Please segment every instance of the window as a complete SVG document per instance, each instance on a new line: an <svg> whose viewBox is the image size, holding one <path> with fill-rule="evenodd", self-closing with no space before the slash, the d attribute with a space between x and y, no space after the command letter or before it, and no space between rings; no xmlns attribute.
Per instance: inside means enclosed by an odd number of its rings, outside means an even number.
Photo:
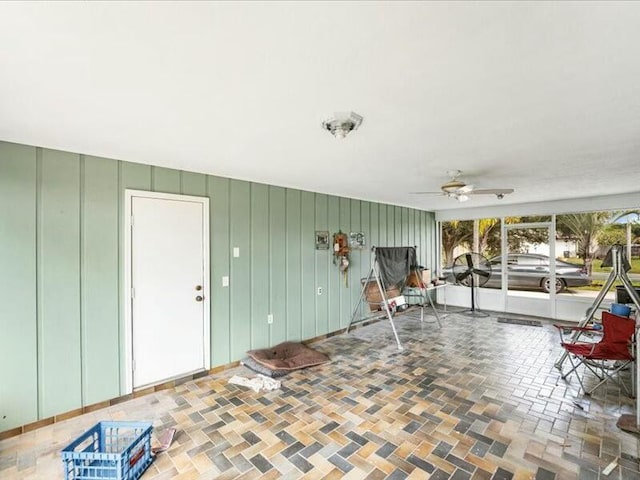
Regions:
<svg viewBox="0 0 640 480"><path fill-rule="evenodd" d="M612 269L602 266L602 261L613 243L624 245L632 267L627 274L634 285L640 286L640 209L623 211L593 211L557 215L555 228L556 278L561 280L563 287L557 294L581 297L596 297ZM502 268L501 249L501 218L485 218L476 220L462 220L442 222L442 266L445 270L452 265L456 257L467 252L477 252L489 259L493 271L500 272ZM504 217L505 224L516 226L509 229L507 240L509 254L507 260L510 272L521 266L538 275L548 276L550 248L547 228L532 226L518 226L527 223L547 223L552 221L552 215ZM542 282L538 282L523 289L540 290ZM497 279L490 287L501 288ZM613 296L613 288L608 297Z"/></svg>
<svg viewBox="0 0 640 480"><path fill-rule="evenodd" d="M442 266L445 267L452 265L456 257L462 254L470 252L477 252L489 259L500 256L500 233L501 223L499 218L486 218L477 220L467 220L444 222L442 224Z"/></svg>

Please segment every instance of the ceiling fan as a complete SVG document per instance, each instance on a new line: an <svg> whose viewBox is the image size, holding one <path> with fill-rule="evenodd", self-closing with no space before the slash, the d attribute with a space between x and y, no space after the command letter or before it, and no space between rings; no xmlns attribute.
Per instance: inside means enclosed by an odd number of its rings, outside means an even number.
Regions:
<svg viewBox="0 0 640 480"><path fill-rule="evenodd" d="M514 192L514 189L510 188L506 189L477 189L471 184L467 184L458 178L463 173L459 170L448 170L447 174L450 178L450 180L441 186L441 192L410 192L413 194L436 194L454 198L460 202L464 202L469 200L470 196L475 195L489 194L496 195L497 199L502 199L506 195Z"/></svg>

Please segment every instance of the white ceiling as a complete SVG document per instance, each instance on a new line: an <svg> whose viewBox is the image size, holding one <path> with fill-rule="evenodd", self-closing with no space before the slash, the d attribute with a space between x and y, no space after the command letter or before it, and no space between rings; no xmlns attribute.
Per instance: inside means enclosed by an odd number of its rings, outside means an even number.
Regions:
<svg viewBox="0 0 640 480"><path fill-rule="evenodd" d="M0 140L36 145L431 210L539 201L640 191L640 2L535 2L531 3L337 2L266 3L140 2L0 3ZM464 179L480 188L515 188L515 193L500 201L493 196L475 196L466 205L441 196L415 196L407 192L439 189L451 167L465 171ZM321 128L321 122L337 111L352 110L364 116L363 126L340 142Z"/></svg>

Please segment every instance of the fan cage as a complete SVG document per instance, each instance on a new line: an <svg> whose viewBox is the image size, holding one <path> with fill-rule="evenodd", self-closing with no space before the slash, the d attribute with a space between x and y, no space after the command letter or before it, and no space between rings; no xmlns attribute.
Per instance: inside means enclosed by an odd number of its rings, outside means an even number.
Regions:
<svg viewBox="0 0 640 480"><path fill-rule="evenodd" d="M491 274L491 266L487 258L481 254L476 252L470 252L459 255L455 258L452 267L453 280L456 284L471 287L482 287L489 281Z"/></svg>

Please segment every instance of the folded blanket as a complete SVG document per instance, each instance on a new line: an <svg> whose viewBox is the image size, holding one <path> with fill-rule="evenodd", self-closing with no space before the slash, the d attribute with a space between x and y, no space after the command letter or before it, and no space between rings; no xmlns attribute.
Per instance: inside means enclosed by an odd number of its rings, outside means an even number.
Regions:
<svg viewBox="0 0 640 480"><path fill-rule="evenodd" d="M261 390L265 390L268 391L277 389L281 387L281 382L265 376L260 374L255 377L251 379L236 375L232 376L228 381L228 383L234 384L251 388L257 393Z"/></svg>

